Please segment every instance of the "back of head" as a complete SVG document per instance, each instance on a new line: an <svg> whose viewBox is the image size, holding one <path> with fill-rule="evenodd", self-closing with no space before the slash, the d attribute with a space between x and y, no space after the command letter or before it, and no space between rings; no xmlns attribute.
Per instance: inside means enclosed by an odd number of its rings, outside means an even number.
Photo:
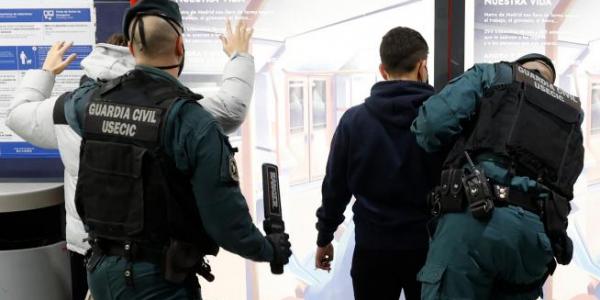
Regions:
<svg viewBox="0 0 600 300"><path fill-rule="evenodd" d="M537 53L531 53L521 57L513 62L519 64L524 67L533 71L537 71L541 75L547 80L552 83L554 83L556 79L556 70L554 64L550 58L544 55Z"/></svg>
<svg viewBox="0 0 600 300"><path fill-rule="evenodd" d="M148 15L146 16L137 16L138 20L131 23L129 30L131 39L130 42L136 54L149 59L157 59L170 56L171 55L176 55L175 49L177 40L181 33L180 29L175 28L164 19L160 17L152 15Z"/></svg>
<svg viewBox="0 0 600 300"><path fill-rule="evenodd" d="M128 10L123 21L123 30L125 38L130 42L135 53L150 59L155 59L173 54L175 54L175 43L183 31L181 14L178 5L174 2L170 0L142 0Z"/></svg>
<svg viewBox="0 0 600 300"><path fill-rule="evenodd" d="M380 46L380 57L386 71L393 74L403 74L413 71L420 61L426 59L429 51L427 43L420 33L408 27L396 27L387 32L382 39Z"/></svg>

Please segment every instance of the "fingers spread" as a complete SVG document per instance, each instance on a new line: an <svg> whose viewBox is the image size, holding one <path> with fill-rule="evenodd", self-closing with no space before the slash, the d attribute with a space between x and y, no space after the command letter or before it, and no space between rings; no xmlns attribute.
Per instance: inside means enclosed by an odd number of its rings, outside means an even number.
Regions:
<svg viewBox="0 0 600 300"><path fill-rule="evenodd" d="M240 21L241 25L240 26L240 31L239 29L240 36L242 36L243 37L247 29L247 26L245 22L244 21Z"/></svg>
<svg viewBox="0 0 600 300"><path fill-rule="evenodd" d="M57 49L60 45L60 42L54 42L49 51L53 51Z"/></svg>
<svg viewBox="0 0 600 300"><path fill-rule="evenodd" d="M223 35L220 35L219 38L221 41L224 47L228 42L227 38Z"/></svg>
<svg viewBox="0 0 600 300"><path fill-rule="evenodd" d="M237 22L236 27L236 33L239 37L241 34L241 29L243 25L243 21L241 19Z"/></svg>
<svg viewBox="0 0 600 300"><path fill-rule="evenodd" d="M77 58L77 54L74 53L70 55L69 56L65 61L63 64L64 66L65 64L65 66L70 64L71 63Z"/></svg>
<svg viewBox="0 0 600 300"><path fill-rule="evenodd" d="M227 36L231 36L233 33L232 34L231 20L228 18L226 21L226 32Z"/></svg>
<svg viewBox="0 0 600 300"><path fill-rule="evenodd" d="M73 42L71 41L66 43L64 42L62 43L58 51L61 55L65 53L73 44Z"/></svg>
<svg viewBox="0 0 600 300"><path fill-rule="evenodd" d="M245 36L246 40L250 40L253 34L254 30L253 28L247 28L245 34Z"/></svg>

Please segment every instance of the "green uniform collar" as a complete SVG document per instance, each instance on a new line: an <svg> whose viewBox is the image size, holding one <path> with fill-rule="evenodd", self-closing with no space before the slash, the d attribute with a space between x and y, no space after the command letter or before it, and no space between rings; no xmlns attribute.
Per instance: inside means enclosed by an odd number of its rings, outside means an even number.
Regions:
<svg viewBox="0 0 600 300"><path fill-rule="evenodd" d="M171 82L175 84L180 88L185 88L185 87L178 79L174 77L170 74L165 71L155 67L147 65L139 64L134 67L137 69L147 73L151 75L152 77L166 80Z"/></svg>

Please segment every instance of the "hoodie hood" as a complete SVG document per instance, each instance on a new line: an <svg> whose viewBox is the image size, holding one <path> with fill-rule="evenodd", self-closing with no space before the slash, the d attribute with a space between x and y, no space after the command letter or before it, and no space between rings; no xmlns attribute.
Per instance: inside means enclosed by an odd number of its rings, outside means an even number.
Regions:
<svg viewBox="0 0 600 300"><path fill-rule="evenodd" d="M398 127L409 128L418 114L418 110L425 100L434 95L434 88L429 84L413 81L383 81L375 84L371 90L371 94L365 101L366 108L380 120Z"/></svg>
<svg viewBox="0 0 600 300"><path fill-rule="evenodd" d="M135 61L133 57L130 53L127 47L111 45L112 44L99 43L94 48L92 52L85 58L81 62L81 66L87 76L95 80L101 79L104 80L109 80L123 75L129 71L134 69L135 65Z"/></svg>

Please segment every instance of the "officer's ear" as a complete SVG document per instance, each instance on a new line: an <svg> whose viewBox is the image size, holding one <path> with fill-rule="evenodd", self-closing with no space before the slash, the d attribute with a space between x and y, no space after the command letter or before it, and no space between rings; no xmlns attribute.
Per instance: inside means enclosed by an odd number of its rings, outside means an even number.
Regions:
<svg viewBox="0 0 600 300"><path fill-rule="evenodd" d="M427 83L428 81L428 76L427 59L423 59L418 63L418 67L417 74L419 78L420 81L423 82Z"/></svg>
<svg viewBox="0 0 600 300"><path fill-rule="evenodd" d="M135 54L133 44L130 40L127 45L130 52L133 57L135 57Z"/></svg>
<svg viewBox="0 0 600 300"><path fill-rule="evenodd" d="M179 57L184 56L185 52L184 48L183 37L181 34L177 39L176 42L176 55Z"/></svg>
<svg viewBox="0 0 600 300"><path fill-rule="evenodd" d="M383 63L382 62L379 66L379 71L384 80L388 80L389 76L389 73L387 72Z"/></svg>

